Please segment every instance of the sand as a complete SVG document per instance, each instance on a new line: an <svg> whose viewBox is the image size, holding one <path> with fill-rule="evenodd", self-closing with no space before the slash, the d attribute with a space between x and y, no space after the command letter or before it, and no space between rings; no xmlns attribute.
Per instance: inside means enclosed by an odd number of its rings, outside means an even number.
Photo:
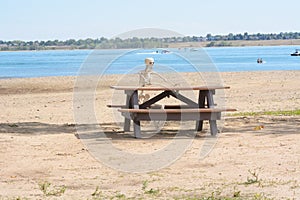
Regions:
<svg viewBox="0 0 300 200"><path fill-rule="evenodd" d="M171 199L239 197L243 199L262 199L266 198L283 199L300 199L300 116L269 115L247 116L243 114L235 115L226 115L220 123L224 126L208 156L202 159L198 157L204 144L213 139L209 135L207 122L203 131L196 136L184 154L171 164L160 169L143 173L131 173L117 170L96 159L84 142L76 137L75 125L79 125L74 118L74 109L81 109L73 106L73 93L75 77L48 77L46 78L12 79L4 79L0 80L0 191L0 199L118 199L122 198L161 199ZM226 106L237 109L238 113L243 112L256 112L300 109L300 71L269 71L265 72L239 72L221 73L222 81L231 88L225 91L226 99ZM133 139L132 132L124 133L121 126L114 122L111 109L105 106L111 102L113 91L108 87L117 83L121 76L115 75L103 77L103 84L98 86L95 101L95 112L107 136L114 146L128 152L149 153L157 150L172 142L176 128L179 124L171 122L166 123L163 130L159 134L147 139ZM191 84L196 85L193 73L184 73L183 76L187 77ZM154 162L162 162L166 157L162 157ZM193 122L187 122L187 126L194 126ZM85 129L89 124L80 124ZM180 137L178 141L184 140Z"/></svg>

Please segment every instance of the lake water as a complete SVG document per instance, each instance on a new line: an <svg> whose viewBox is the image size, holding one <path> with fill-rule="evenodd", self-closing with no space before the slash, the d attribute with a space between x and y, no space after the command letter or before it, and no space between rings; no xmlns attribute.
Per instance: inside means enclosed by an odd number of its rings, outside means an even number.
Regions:
<svg viewBox="0 0 300 200"><path fill-rule="evenodd" d="M162 49L134 50L66 50L62 51L58 50L50 51L29 51L7 52L0 52L0 78L33 77L56 76L75 76L82 67L87 68L91 66L92 70L87 70L86 73L97 74L112 74L135 73L136 71L144 68L144 59L152 56L155 60L154 70L159 71L170 70L180 72L207 71L214 70L223 72L244 71L288 70L300 70L300 57L290 56L290 53L294 52L297 46L270 46L268 47L227 47L195 49L169 49L170 53L161 54ZM264 62L261 65L256 62L257 58L262 58Z"/></svg>

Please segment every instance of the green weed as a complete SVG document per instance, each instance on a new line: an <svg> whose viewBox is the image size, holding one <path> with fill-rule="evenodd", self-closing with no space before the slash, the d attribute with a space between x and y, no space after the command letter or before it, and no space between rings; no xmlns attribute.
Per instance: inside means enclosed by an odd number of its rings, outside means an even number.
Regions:
<svg viewBox="0 0 300 200"><path fill-rule="evenodd" d="M95 190L91 195L94 197L99 197L103 194L102 193L99 188L99 186L97 186Z"/></svg>
<svg viewBox="0 0 300 200"><path fill-rule="evenodd" d="M39 184L39 187L44 194L44 195L49 196L59 196L63 194L65 192L66 188L65 186L52 186L50 182L45 181L45 182Z"/></svg>
<svg viewBox="0 0 300 200"><path fill-rule="evenodd" d="M159 189L155 189L151 188L149 190L147 189L148 187L148 181L147 180L143 182L142 190L143 190L145 194L155 195L159 194Z"/></svg>

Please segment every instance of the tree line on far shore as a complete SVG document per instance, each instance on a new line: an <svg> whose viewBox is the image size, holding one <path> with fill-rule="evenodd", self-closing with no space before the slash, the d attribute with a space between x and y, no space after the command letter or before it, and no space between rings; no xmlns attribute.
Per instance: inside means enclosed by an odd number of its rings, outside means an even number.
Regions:
<svg viewBox="0 0 300 200"><path fill-rule="evenodd" d="M6 41L0 40L0 51L35 50L44 50L67 49L113 49L136 48L166 48L175 43L202 42L209 42L205 45L208 47L219 45L217 46L230 46L230 43L225 41L248 40L283 40L300 39L300 32L282 32L278 34L274 33L269 33L265 34L259 33L253 34L249 34L246 32L243 34L236 34L230 33L226 35L216 35L208 34L205 36L190 36L180 37L158 38L139 38L135 37L126 39L117 38L109 39L103 37L95 39L91 39L91 38L75 40L76 39L70 39L63 41L58 40L38 41L20 41L22 40ZM224 41L220 43L215 43L215 41Z"/></svg>

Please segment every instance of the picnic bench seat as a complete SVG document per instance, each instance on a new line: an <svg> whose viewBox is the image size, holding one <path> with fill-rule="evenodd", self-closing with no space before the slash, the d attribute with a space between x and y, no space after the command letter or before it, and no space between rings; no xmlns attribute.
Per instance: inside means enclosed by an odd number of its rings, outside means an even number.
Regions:
<svg viewBox="0 0 300 200"><path fill-rule="evenodd" d="M217 120L221 119L221 112L229 112L236 111L236 109L232 109L226 108L223 109L219 108L190 108L184 109L180 108L176 109L173 108L169 109L128 109L122 108L117 110L122 113L122 115L133 120L134 121L146 121L157 120L176 121L187 120L185 121L192 120Z"/></svg>
<svg viewBox="0 0 300 200"><path fill-rule="evenodd" d="M189 105L164 105L158 104L154 104L149 108L157 108L172 109L182 109L195 108L199 108L195 106L193 107ZM127 106L125 105L107 105L107 107L112 108L127 108ZM217 104L214 104L214 106L217 106ZM205 106L207 106L206 104Z"/></svg>
<svg viewBox="0 0 300 200"><path fill-rule="evenodd" d="M231 112L236 111L236 109L226 108L190 108L184 109L180 108L174 109L175 108L167 109L134 109L122 108L117 110L122 113L125 118L133 120L135 126L140 126L140 121L189 121L193 120L197 121L196 128L197 131L202 131L203 124L203 120L209 120L210 124L211 135L216 136L217 132L216 120L221 120L221 112Z"/></svg>

